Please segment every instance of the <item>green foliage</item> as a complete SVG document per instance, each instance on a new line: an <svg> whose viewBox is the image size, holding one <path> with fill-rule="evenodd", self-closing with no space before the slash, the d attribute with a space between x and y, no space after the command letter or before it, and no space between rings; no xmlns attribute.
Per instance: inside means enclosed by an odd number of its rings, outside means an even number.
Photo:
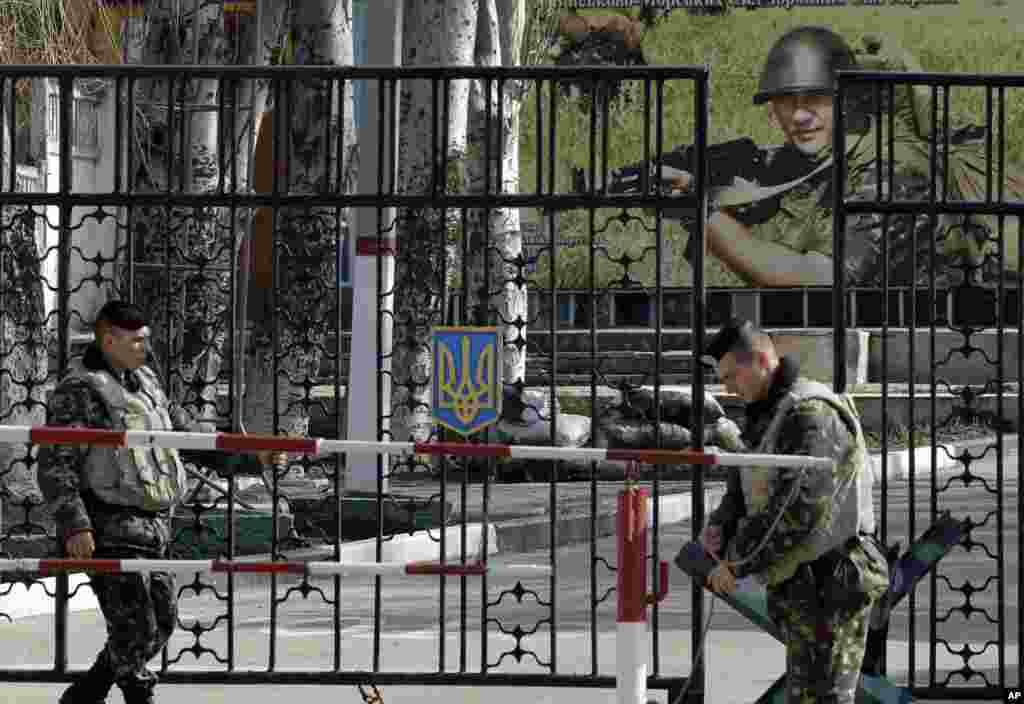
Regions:
<svg viewBox="0 0 1024 704"><path fill-rule="evenodd" d="M18 28L14 38L16 48L29 50L45 48L50 38L61 33L64 27L65 18L64 3L60 0L0 0L0 18L13 23Z"/></svg>
<svg viewBox="0 0 1024 704"><path fill-rule="evenodd" d="M1024 47L1018 39L1024 22L1024 3L993 4L990 0L962 0L954 5L820 8L804 7L735 11L723 16L699 17L678 10L646 32L642 48L648 65L710 66L710 143L748 136L761 144L776 144L782 137L769 123L763 106L752 105L758 77L770 45L787 30L801 24L829 25L858 50L865 35L884 33L913 54L928 72L983 73L1018 73L1024 60ZM555 192L569 192L571 167L589 167L592 153L599 172L603 155L609 167L640 161L644 155L644 91L642 82L631 82L627 96L611 104L605 141L604 125L585 108L588 101L557 96L555 112L556 128L554 146L550 143L551 87L545 82L538 93L535 82L523 103L521 129L521 193L536 191L538 169L542 173L544 190L548 192L549 164L555 163ZM694 94L692 81L676 80L665 83L662 131L664 148L694 141ZM1024 91L1006 90L1007 161L1024 164ZM978 87L954 89L950 105L955 116L984 124L986 91ZM704 278L709 286L740 285L711 258ZM656 95L652 87L648 123L651 154L656 148ZM586 218L562 225L562 237L584 237ZM689 268L679 261L674 267L672 284L683 285L689 282ZM613 236L622 242L636 242L642 227L622 228ZM537 159L538 139L544 151L540 163ZM539 100L542 115L540 125L536 114Z"/></svg>
<svg viewBox="0 0 1024 704"><path fill-rule="evenodd" d="M592 287L590 270L591 264L590 247L582 246L559 246L554 258L555 266L555 287L559 289L581 289L588 290ZM621 276L622 269L611 261L599 251L595 251L593 259L594 269L593 288L599 290L612 286ZM534 287L549 288L551 280L551 260L550 251L546 251L538 257L536 269L530 277Z"/></svg>

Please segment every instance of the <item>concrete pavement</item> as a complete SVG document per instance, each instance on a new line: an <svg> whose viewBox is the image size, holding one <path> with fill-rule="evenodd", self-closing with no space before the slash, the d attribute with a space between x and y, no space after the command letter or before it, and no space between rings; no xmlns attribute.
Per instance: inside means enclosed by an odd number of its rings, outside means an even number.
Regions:
<svg viewBox="0 0 1024 704"><path fill-rule="evenodd" d="M712 627L705 646L708 704L750 704L784 672L785 662L783 647L768 635L753 631L717 631ZM521 704L525 701L565 704L616 704L614 688L469 687L380 685L379 689L386 704L419 701L443 702L447 704ZM305 704L357 704L362 701L355 687L346 685L295 686L193 685L174 683L158 688L159 704L271 704L285 696ZM438 642L436 633L390 632L382 637L384 656L381 671L436 673ZM325 656L330 649L323 636L278 637L277 644L278 670L331 668ZM664 663L662 675L683 677L690 671L691 637L689 630L663 631L660 641ZM558 635L559 674L588 675L589 632L569 632ZM3 684L3 700L23 704L54 704L65 684ZM366 671L371 667L366 654L372 642L369 634L345 634L343 670ZM889 641L889 680L900 687L907 684L909 643L901 641ZM615 676L615 632L598 634L599 675ZM500 667L489 670L489 674L541 674L547 672L528 657L518 664L509 657ZM224 670L207 657L199 667L187 658L172 668L185 674L190 670ZM102 627L99 622L81 627L78 634L89 638L90 644L99 648ZM939 650L936 663L940 672L962 666L960 659ZM917 663L928 661L928 643L915 644ZM469 633L468 648L473 655L480 652L479 633ZM267 660L265 651L259 665L240 664L238 670L263 669ZM667 692L649 692L649 701L667 702ZM1017 661L1017 646L1009 645L1006 650L1007 662ZM75 670L87 668L89 659L80 657L71 662ZM478 657L471 657L466 671L480 673ZM446 640L451 653L457 651L457 636L453 634ZM538 655L547 656L546 638L539 638ZM994 651L985 664L994 670L998 664ZM115 690L109 700L111 704L121 703L120 693ZM458 665L453 656L447 671L457 671ZM1017 682L1016 673L1008 673L1007 682ZM88 652L84 644L75 650L83 654ZM13 648L2 648L8 659Z"/></svg>

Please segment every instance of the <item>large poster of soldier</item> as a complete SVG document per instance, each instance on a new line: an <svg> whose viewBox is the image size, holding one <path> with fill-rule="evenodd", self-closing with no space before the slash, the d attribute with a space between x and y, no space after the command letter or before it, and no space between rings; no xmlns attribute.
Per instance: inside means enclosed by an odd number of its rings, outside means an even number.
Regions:
<svg viewBox="0 0 1024 704"><path fill-rule="evenodd" d="M832 287L835 282L833 215L833 134L839 110L832 93L837 69L995 74L1020 72L1024 61L1019 39L1024 23L1024 4L1000 0L837 2L721 2L719 9L686 9L686 2L624 10L594 2L562 14L559 62L710 66L709 205L704 270L707 287ZM971 87L938 88L901 84L891 90L861 83L861 91L848 91L843 109L847 199L1024 201L1024 89ZM1018 220L976 214L932 217L917 214L849 216L845 226L842 270L847 287L929 286L933 278L938 287L1018 279ZM642 84L625 82L611 90L607 149L597 131L595 167L590 163L591 125L585 104L577 120L559 115L568 190L607 189L621 194L637 188L642 170L654 176L652 162L644 163L644 100ZM678 193L690 186L694 124L693 87L682 81L665 83L660 177ZM695 261L692 209L664 210L662 281L667 286L689 286ZM653 218L649 211L634 221L597 218L610 282L623 273L615 258L650 241ZM587 239L589 227L585 210L561 213L563 237ZM653 285L653 256L629 272ZM656 133L653 107L646 117L651 141ZM530 184L535 165L527 165L522 183ZM565 272L563 285L584 285ZM587 90L578 90L575 99L586 103ZM522 145L526 161L534 145ZM566 261L560 270L581 270Z"/></svg>

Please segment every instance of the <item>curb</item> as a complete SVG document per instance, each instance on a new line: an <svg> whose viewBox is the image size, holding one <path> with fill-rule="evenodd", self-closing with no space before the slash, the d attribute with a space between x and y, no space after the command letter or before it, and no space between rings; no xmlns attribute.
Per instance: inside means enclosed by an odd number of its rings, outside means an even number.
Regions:
<svg viewBox="0 0 1024 704"><path fill-rule="evenodd" d="M937 465L935 472L938 477L959 473L961 464L955 457L965 451L972 451L972 455L978 456L991 447L990 452L994 452L995 436L960 441L956 443L943 443L935 446ZM911 476L910 465L910 449L887 452L886 473L888 480L905 481ZM913 477L932 475L932 445L914 448L914 466ZM882 453L873 450L870 457L875 482L881 482L882 464ZM1019 439L1018 434L1003 434L1004 453L1016 450Z"/></svg>

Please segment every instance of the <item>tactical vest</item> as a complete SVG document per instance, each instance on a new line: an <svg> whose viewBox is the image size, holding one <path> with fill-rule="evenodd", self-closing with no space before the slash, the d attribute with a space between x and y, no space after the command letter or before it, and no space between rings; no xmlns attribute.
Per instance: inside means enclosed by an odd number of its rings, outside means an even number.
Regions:
<svg viewBox="0 0 1024 704"><path fill-rule="evenodd" d="M91 447L82 476L83 486L103 502L155 512L168 510L181 500L187 487L185 468L176 449L139 447L125 448ZM134 371L141 385L137 392L130 392L108 372L89 370L77 359L70 367L67 380L76 379L85 382L102 397L115 430L174 430L168 411L168 400L152 370L144 366Z"/></svg>
<svg viewBox="0 0 1024 704"><path fill-rule="evenodd" d="M800 403L812 400L824 401L835 409L854 437L853 446L846 457L836 458L835 477L836 494L833 498L832 530L827 533L814 532L806 544L800 546L785 564L772 565L766 576L766 583L771 584L783 581L793 574L800 563L812 561L832 549L840 547L860 531L871 533L875 530L872 489L873 477L869 464L869 458L856 410L848 396L838 396L822 383L800 378L780 403L755 452L773 454L781 428L788 414ZM777 469L762 467L741 467L740 472L743 493L748 516L766 511Z"/></svg>

